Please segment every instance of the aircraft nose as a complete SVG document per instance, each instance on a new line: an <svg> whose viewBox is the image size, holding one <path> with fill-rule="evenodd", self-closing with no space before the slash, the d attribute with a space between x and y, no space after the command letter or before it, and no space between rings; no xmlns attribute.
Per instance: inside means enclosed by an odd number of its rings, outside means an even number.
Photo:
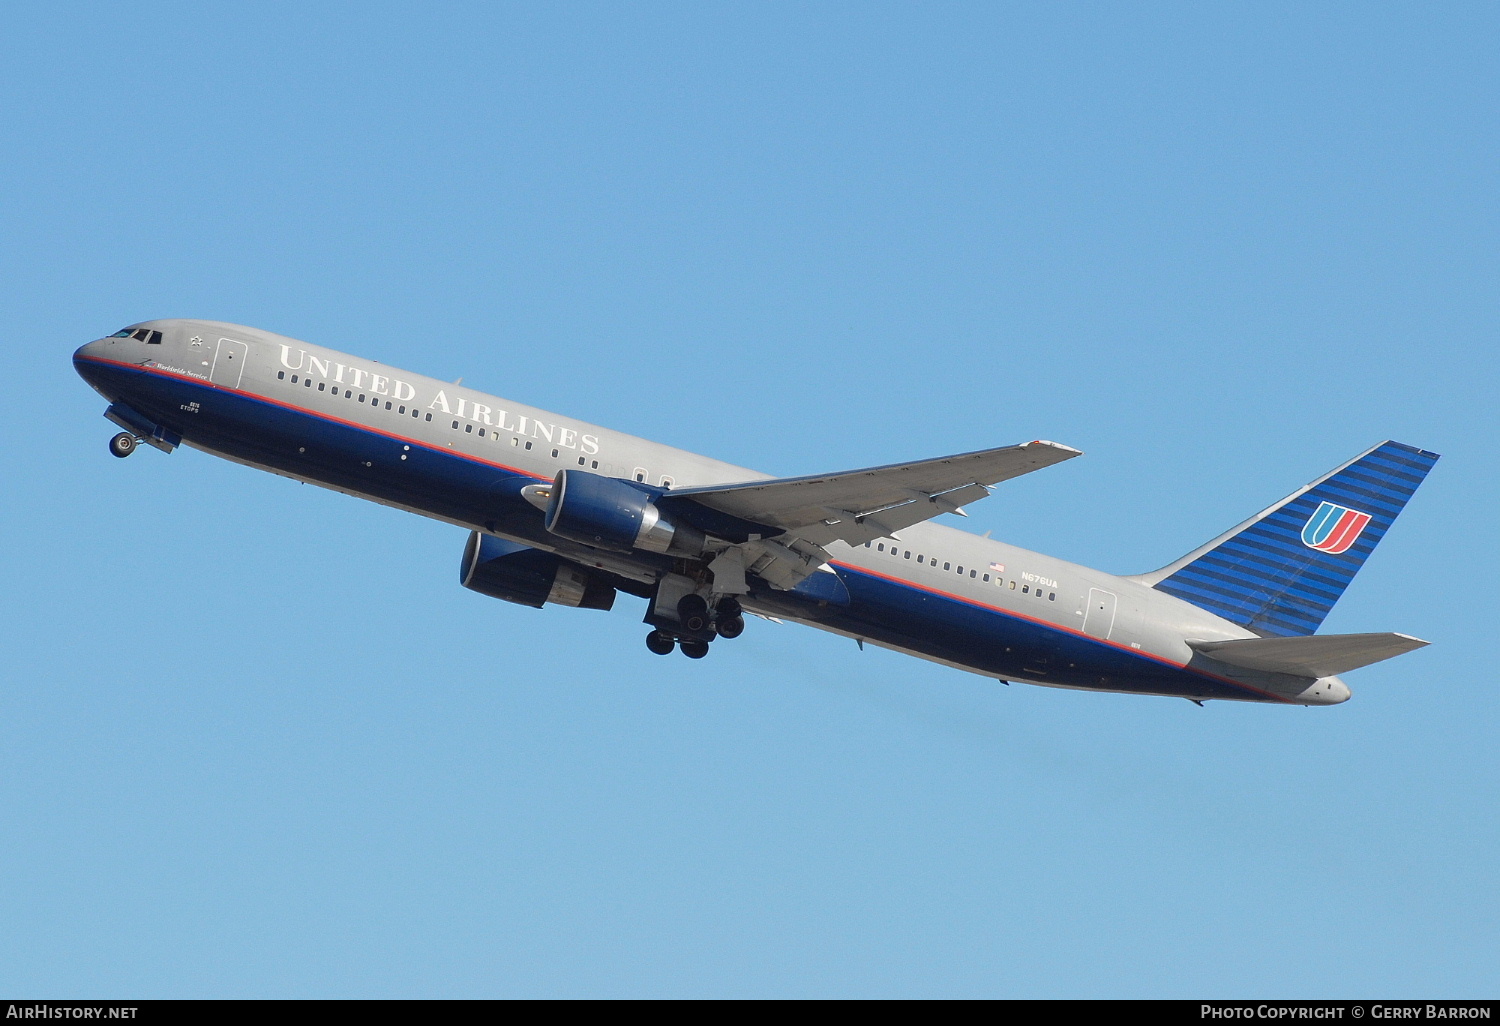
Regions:
<svg viewBox="0 0 1500 1026"><path fill-rule="evenodd" d="M73 363L76 371L88 381L90 378L89 370L99 367L98 360L107 359L112 355L109 351L112 343L118 340L102 338L87 343L76 350L73 355Z"/></svg>
<svg viewBox="0 0 1500 1026"><path fill-rule="evenodd" d="M80 377L98 390L106 389L111 380L118 379L122 372L128 373L131 369L126 362L129 358L120 344L131 340L109 337L94 340L78 348L73 355L74 368Z"/></svg>
<svg viewBox="0 0 1500 1026"><path fill-rule="evenodd" d="M75 365L81 361L100 356L108 341L107 339L98 339L79 347L74 353L73 358Z"/></svg>

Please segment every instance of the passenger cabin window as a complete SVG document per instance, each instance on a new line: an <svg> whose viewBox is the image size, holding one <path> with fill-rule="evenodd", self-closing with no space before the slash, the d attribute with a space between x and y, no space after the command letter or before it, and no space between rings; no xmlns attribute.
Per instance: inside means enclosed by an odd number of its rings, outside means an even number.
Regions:
<svg viewBox="0 0 1500 1026"><path fill-rule="evenodd" d="M278 371L278 379L285 380L285 371Z"/></svg>

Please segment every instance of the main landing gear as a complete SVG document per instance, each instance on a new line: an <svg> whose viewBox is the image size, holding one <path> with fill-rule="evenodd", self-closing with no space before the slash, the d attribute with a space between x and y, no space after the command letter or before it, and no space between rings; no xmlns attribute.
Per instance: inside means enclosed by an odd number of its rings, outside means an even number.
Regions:
<svg viewBox="0 0 1500 1026"><path fill-rule="evenodd" d="M715 636L732 639L743 633L745 627L741 606L733 596L722 597L712 609L700 594L688 594L680 600L677 607L678 624L659 626L648 634L646 640L647 647L653 654L668 655L677 647L687 658L700 659L708 654L711 641Z"/></svg>
<svg viewBox="0 0 1500 1026"><path fill-rule="evenodd" d="M124 458L129 456L137 449L138 441L136 436L128 432L120 432L111 438L109 442L109 450L112 455L118 458Z"/></svg>

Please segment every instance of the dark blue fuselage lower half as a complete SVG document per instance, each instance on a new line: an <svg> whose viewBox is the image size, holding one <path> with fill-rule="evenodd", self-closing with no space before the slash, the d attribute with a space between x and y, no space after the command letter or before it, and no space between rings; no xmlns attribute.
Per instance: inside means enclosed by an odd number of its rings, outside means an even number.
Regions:
<svg viewBox="0 0 1500 1026"><path fill-rule="evenodd" d="M541 512L523 499L519 490L539 477L432 444L193 378L80 355L74 361L80 375L109 398L198 447L251 464L553 550L587 564L590 550L566 542L543 529ZM760 611L797 618L849 635L946 662L989 676L1067 687L1220 699L1285 702L1286 698L1048 623L839 561L833 575L819 573L792 592L756 587L747 603ZM634 557L644 573L669 571L671 559L641 553Z"/></svg>

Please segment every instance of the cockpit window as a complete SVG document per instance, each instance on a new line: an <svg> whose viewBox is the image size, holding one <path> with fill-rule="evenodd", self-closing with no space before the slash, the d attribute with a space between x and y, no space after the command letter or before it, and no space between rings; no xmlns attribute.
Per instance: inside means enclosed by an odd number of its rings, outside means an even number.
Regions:
<svg viewBox="0 0 1500 1026"><path fill-rule="evenodd" d="M150 333L148 329L142 328L134 329L132 336L137 339L143 341L148 341Z"/></svg>
<svg viewBox="0 0 1500 1026"><path fill-rule="evenodd" d="M123 338L132 337L133 333L132 329L126 328L116 332L108 337L115 338Z"/></svg>
<svg viewBox="0 0 1500 1026"><path fill-rule="evenodd" d="M159 330L154 330L150 332L150 336L147 340L148 344L161 344L163 339L163 333Z"/></svg>
<svg viewBox="0 0 1500 1026"><path fill-rule="evenodd" d="M163 333L159 330L154 330L143 328L125 328L108 337L115 338L134 338L149 344L161 344L163 340Z"/></svg>

